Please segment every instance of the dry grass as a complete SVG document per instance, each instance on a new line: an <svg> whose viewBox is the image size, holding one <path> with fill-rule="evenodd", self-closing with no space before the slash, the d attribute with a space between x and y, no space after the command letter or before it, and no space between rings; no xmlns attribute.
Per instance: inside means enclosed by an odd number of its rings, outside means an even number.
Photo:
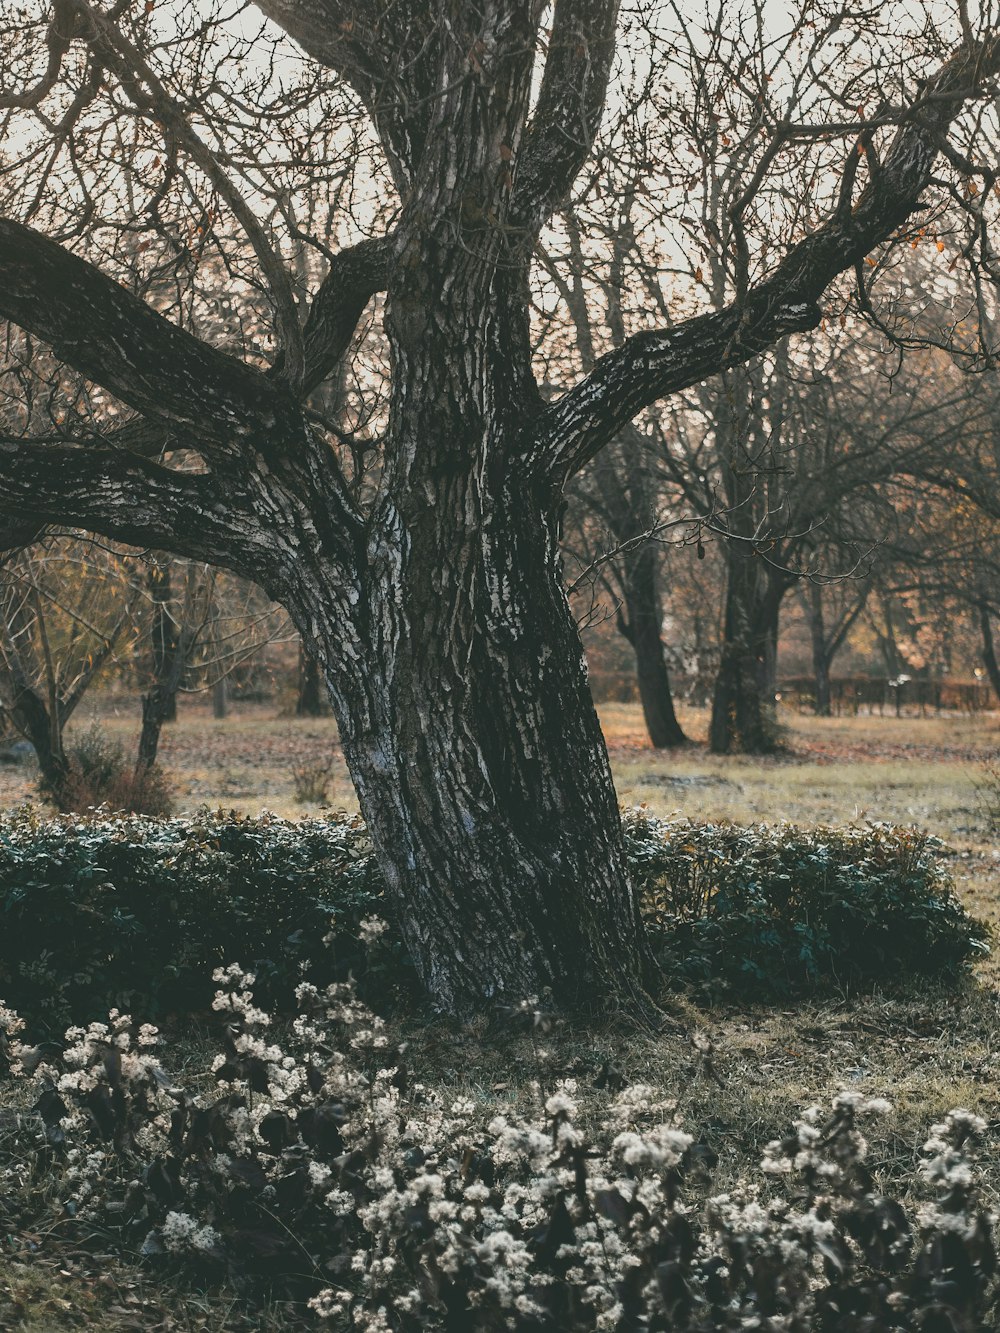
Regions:
<svg viewBox="0 0 1000 1333"><path fill-rule="evenodd" d="M696 817L779 820L816 824L874 818L921 825L951 841L977 842L985 832L975 788L982 762L1000 752L1000 716L816 718L783 712L781 720L788 730L788 755L764 759L709 755L702 742L681 751L656 752L648 746L637 705L607 703L600 710L621 800L627 804L646 802L657 815L677 810ZM302 816L302 804L296 799L295 772L305 767L331 767L327 804L334 809L356 810L356 799L341 755L336 726L332 719L277 718L268 706L243 706L226 720L215 720L201 701L183 700L179 722L165 728L159 757L175 784L177 807L181 813L205 805L256 814L264 807L289 819ZM99 714L103 726L132 753L139 728L136 704L104 701ZM0 807L33 798L31 777L21 769L0 769ZM681 711L688 734L703 742L708 719L703 710ZM90 715L74 723L77 730L90 726Z"/></svg>
<svg viewBox="0 0 1000 1333"><path fill-rule="evenodd" d="M752 1170L763 1143L783 1130L800 1109L845 1087L890 1097L896 1107L874 1144L877 1173L886 1180L906 1182L929 1124L953 1105L966 1105L989 1120L995 1148L1000 1130L1000 973L992 959L963 990L827 997L781 1008L696 1007L682 997L673 1002L660 1035L636 1032L615 1015L585 1028L560 1027L536 1037L513 1036L482 1021L466 1027L414 1019L405 1024L409 1064L423 1079L471 1095L487 1109L524 1107L555 1078L572 1074L586 1088L607 1059L632 1080L655 1083L676 1097L688 1126L720 1153L716 1187L725 1188ZM867 818L923 825L954 848L953 869L963 901L1000 931L997 885L1000 852L975 792L983 762L1000 751L1000 718L848 718L825 720L788 715L789 754L775 759L716 758L700 747L663 755L647 748L636 707L612 704L601 710L621 799L665 815L674 811L700 818L837 824ZM0 1230L7 1233L11 1261L0 1276L0 1331L38 1333L50 1329L282 1329L295 1316L281 1307L245 1315L229 1295L183 1296L146 1276L136 1265L103 1256L100 1237L81 1248L63 1239L60 1218L43 1216L28 1230L0 1207ZM201 709L187 707L165 736L162 757L174 780L181 810L204 804L255 813L264 806L290 818L304 813L293 791L295 766L331 762L330 806L356 808L331 721L276 718L257 708L216 723ZM25 777L0 771L0 803L18 802L30 793ZM1000 1207L1000 1152L987 1165L985 1202ZM131 745L136 718L107 716L107 727ZM695 1032L707 1035L715 1048L708 1065L691 1041ZM691 735L704 734L705 715L693 713L683 719Z"/></svg>

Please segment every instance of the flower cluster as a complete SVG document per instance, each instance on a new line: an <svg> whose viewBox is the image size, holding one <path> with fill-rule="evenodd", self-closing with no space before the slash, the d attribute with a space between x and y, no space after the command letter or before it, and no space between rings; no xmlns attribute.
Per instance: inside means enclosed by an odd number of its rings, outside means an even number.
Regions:
<svg viewBox="0 0 1000 1333"><path fill-rule="evenodd" d="M697 1194L713 1154L680 1124L675 1104L648 1086L582 1088L570 1077L551 1082L529 1112L466 1095L451 1097L412 1080L382 1021L362 1004L350 984L299 986L300 1016L280 1039L267 1013L255 1003L253 974L230 966L215 973L222 1049L195 1093L173 1084L156 1062L157 1032L113 1011L107 1023L70 1029L64 1049L23 1062L18 1018L0 1007L9 1060L39 1087L37 1105L58 1190L69 1212L119 1233L149 1260L300 1284L304 1270L317 1275L307 1305L332 1330L409 1333L422 1329L609 1331L879 1330L937 1327L986 1327L993 1297L993 1220L977 1201L971 1152L986 1126L967 1111L953 1111L931 1131L920 1168L927 1201L915 1219L878 1189L867 1160L866 1122L890 1109L884 1101L843 1092L828 1109L810 1107L788 1135L765 1148L762 1184L704 1199Z"/></svg>
<svg viewBox="0 0 1000 1333"><path fill-rule="evenodd" d="M12 1069L16 1071L20 1069L23 1046L18 1034L24 1030L25 1023L14 1010L0 1002L0 1072Z"/></svg>

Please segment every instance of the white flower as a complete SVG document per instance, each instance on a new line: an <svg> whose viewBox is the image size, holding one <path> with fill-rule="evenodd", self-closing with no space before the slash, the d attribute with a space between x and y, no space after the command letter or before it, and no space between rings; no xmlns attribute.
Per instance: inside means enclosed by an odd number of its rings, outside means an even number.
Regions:
<svg viewBox="0 0 1000 1333"><path fill-rule="evenodd" d="M572 1116L578 1111L577 1103L564 1093L560 1092L548 1098L545 1104L545 1111L549 1116L554 1117L560 1114Z"/></svg>
<svg viewBox="0 0 1000 1333"><path fill-rule="evenodd" d="M388 928L388 923L375 915L361 919L359 923L358 933L362 943L369 947L373 945Z"/></svg>

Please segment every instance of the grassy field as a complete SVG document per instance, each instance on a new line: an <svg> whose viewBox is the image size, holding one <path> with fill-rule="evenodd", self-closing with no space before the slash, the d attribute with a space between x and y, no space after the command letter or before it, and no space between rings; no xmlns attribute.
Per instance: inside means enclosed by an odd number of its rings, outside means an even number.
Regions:
<svg viewBox="0 0 1000 1333"><path fill-rule="evenodd" d="M625 805L646 803L655 814L678 811L695 817L838 824L867 818L918 824L953 842L979 846L984 831L976 789L982 763L1000 752L1000 715L818 718L787 712L780 717L787 733L787 753L768 759L708 755L703 743L708 719L702 710L681 711L681 720L696 743L680 751L657 752L647 744L638 705L608 703L600 708L620 799ZM174 783L177 810L183 811L206 805L255 814L264 808L291 819L316 806L295 799L295 770L329 768L327 802L333 809L357 809L333 721L279 717L267 706L241 706L224 720L213 720L206 705L184 700L178 722L165 729L159 754ZM75 719L69 738L97 722L132 753L138 732L137 708L105 701L97 713ZM33 798L31 775L20 769L0 768L0 807Z"/></svg>
<svg viewBox="0 0 1000 1333"><path fill-rule="evenodd" d="M686 1124L720 1154L715 1190L747 1177L766 1141L784 1130L797 1111L844 1088L889 1097L896 1109L880 1128L873 1159L879 1179L906 1187L928 1125L952 1106L967 1105L991 1122L983 1190L986 1203L1000 1207L1000 974L993 958L982 963L975 981L955 992L924 987L914 993L833 995L780 1007L697 1007L681 996L668 1001L663 1031L652 1037L612 1014L587 1028L564 1026L536 1039L512 1035L482 1022L460 1026L413 1017L402 1026L410 1065L424 1080L473 1097L486 1112L526 1106L558 1077L573 1076L586 1090L603 1061L612 1058L630 1080L654 1083L676 1098ZM601 710L621 799L664 815L677 812L697 818L841 824L870 818L923 826L944 839L961 899L1000 934L1000 851L982 807L983 764L1000 752L1000 716L814 719L787 714L787 753L771 759L713 758L698 743L680 753L659 754L647 747L636 707L612 704ZM182 1298L126 1258L111 1256L107 1237L80 1238L64 1218L40 1212L28 1226L22 1209L0 1199L0 1233L6 1233L7 1266L0 1270L0 1330L30 1331L82 1327L116 1330L280 1329L297 1320L296 1311L282 1306L246 1311L235 1295L217 1292ZM290 818L317 809L295 800L294 769L330 764L328 802L335 809L355 806L331 722L277 718L257 708L216 723L200 708L188 707L165 737L161 757L173 776L179 810L204 804L249 812L267 808ZM31 785L20 772L0 771L0 805L29 797ZM131 747L137 721L104 709L104 722ZM693 712L682 719L691 736L704 735L705 716ZM0 1085L0 1164L3 1158L3 1089ZM712 1045L709 1061L693 1040Z"/></svg>

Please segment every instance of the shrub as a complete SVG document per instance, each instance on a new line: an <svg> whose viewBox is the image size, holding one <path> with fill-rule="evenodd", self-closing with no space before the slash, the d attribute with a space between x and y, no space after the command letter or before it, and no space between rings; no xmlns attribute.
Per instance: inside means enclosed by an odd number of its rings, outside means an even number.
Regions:
<svg viewBox="0 0 1000 1333"><path fill-rule="evenodd" d="M329 818L289 822L209 813L169 820L63 816L49 821L24 810L0 820L0 989L14 1005L51 1024L92 1017L117 1004L156 1017L166 1011L203 1009L210 1000L204 977L234 952L253 964L267 999L289 1003L303 963L334 922L335 953L323 951L315 981L341 979L357 968L367 997L413 979L397 929L388 929L373 963L358 949L357 936L362 917L393 918L365 829L359 819ZM934 840L916 832L878 827L837 832L655 821L635 812L626 818L627 848L657 952L670 980L775 995L807 986L883 982L931 973L956 974L985 947L985 930L965 913L953 895Z"/></svg>
<svg viewBox="0 0 1000 1333"><path fill-rule="evenodd" d="M294 824L267 816L255 819L204 811L192 817L160 820L134 816L112 820L100 816L41 818L26 808L0 820L0 994L50 1026L128 1006L154 1019L166 1012L205 1010L212 997L207 974L235 951L253 962L267 998L290 1005L303 961L333 927L334 950L320 950L320 980L344 975L363 960L356 938L359 920L383 913L380 880L364 827L358 820L309 820ZM395 936L379 950L386 970L403 979L408 970Z"/></svg>
<svg viewBox="0 0 1000 1333"><path fill-rule="evenodd" d="M68 748L68 757L80 783L95 792L105 791L120 778L127 765L124 749L121 743L107 734L95 720L89 727L77 736Z"/></svg>
<svg viewBox="0 0 1000 1333"><path fill-rule="evenodd" d="M195 1079L196 1094L172 1080L159 1065L157 1032L113 1011L107 1023L69 1030L62 1051L23 1048L15 1015L0 1004L0 1045L15 1076L34 1079L38 1101L0 1165L0 1183L12 1191L45 1174L62 1213L88 1234L204 1280L214 1272L296 1294L334 1328L380 1333L527 1331L689 1333L766 1329L795 1333L910 1333L996 1328L994 1221L978 1198L974 1155L986 1122L959 1108L932 1127L916 1169L923 1201L915 1216L878 1188L867 1164L866 1121L891 1109L886 1102L843 1091L828 1110L811 1106L785 1138L767 1144L761 1170L785 1192L741 1180L733 1193L713 1196L704 1188L716 1159L681 1126L674 1107L646 1085L588 1094L595 1130L580 1128L577 1084L565 1079L541 1093L531 1115L499 1114L471 1098L445 1099L407 1077L380 1023L345 985L299 990L303 1013L281 1045L255 1001L252 976L233 966L216 972L223 1049Z"/></svg>
<svg viewBox="0 0 1000 1333"><path fill-rule="evenodd" d="M294 797L299 804L324 804L327 800L329 785L332 779L332 762L305 762L292 768Z"/></svg>
<svg viewBox="0 0 1000 1333"><path fill-rule="evenodd" d="M625 819L629 856L659 959L669 978L701 985L719 985L761 995L781 995L820 985L852 987L934 974L954 975L987 950L987 929L967 914L954 894L939 840L918 830L878 825L809 831L788 825L699 824L689 820L657 821L634 811Z"/></svg>
<svg viewBox="0 0 1000 1333"><path fill-rule="evenodd" d="M115 812L137 813L160 817L168 816L172 810L172 792L167 776L158 764L136 767L128 761L121 743L111 737L95 722L75 739L67 751L68 770L55 790L43 782L41 791L63 811L85 811L102 807Z"/></svg>

